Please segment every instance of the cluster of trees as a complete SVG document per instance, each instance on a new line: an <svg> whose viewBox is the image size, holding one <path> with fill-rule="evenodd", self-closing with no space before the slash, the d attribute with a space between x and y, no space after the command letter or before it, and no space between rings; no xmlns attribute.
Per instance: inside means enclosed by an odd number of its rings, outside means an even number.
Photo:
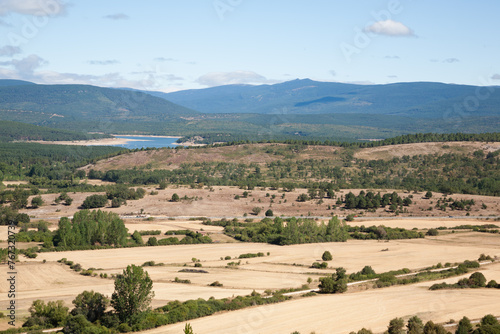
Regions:
<svg viewBox="0 0 500 334"><path fill-rule="evenodd" d="M134 189L122 184L117 185L109 188L106 192L107 199L111 200L111 207L119 207L123 204L126 204L126 200L136 200L140 199L144 197L146 193L145 189L141 188Z"/></svg>
<svg viewBox="0 0 500 334"><path fill-rule="evenodd" d="M30 218L27 214L21 213L20 214L17 210L7 206L1 206L0 204L0 225L9 225L13 223L16 226L20 224L26 224L30 223Z"/></svg>
<svg viewBox="0 0 500 334"><path fill-rule="evenodd" d="M272 140L257 141L259 143L281 143L297 145L315 145L336 146L348 148L363 148L402 144L430 142L476 141L496 142L500 141L500 133L476 133L472 134L468 133L417 133L398 136L386 139L380 141L346 142L326 140L302 140L298 139ZM216 147L238 145L251 143L256 141L251 141L247 139L235 140L236 134L218 133L206 133L202 134L186 136L176 141L179 143L185 142L190 140L197 139L199 143L211 144ZM219 143L226 141L224 139L228 140L224 143ZM198 137L202 137L201 141ZM239 137L246 137L244 135Z"/></svg>
<svg viewBox="0 0 500 334"><path fill-rule="evenodd" d="M81 146L51 145L28 143L0 143L0 170L4 178L13 179L24 179L29 178L42 185L49 184L51 180L71 180L76 177L84 177L85 173L77 170L77 168L96 161L102 159L128 152L128 150L118 147L104 146L95 146L91 147Z"/></svg>
<svg viewBox="0 0 500 334"><path fill-rule="evenodd" d="M325 277L321 277L320 279L319 289L321 293L342 293L347 291L347 281L346 270L341 267L336 269L336 272L330 276Z"/></svg>
<svg viewBox="0 0 500 334"><path fill-rule="evenodd" d="M236 221L229 221L218 223L225 226L224 233L238 240L249 242L263 242L280 245L285 245L320 242L341 242L346 241L349 237L347 225L336 217L332 217L327 224L322 223L318 224L316 221L308 219L300 219L292 218L284 220L279 217L273 219L267 218L257 223L249 223L241 224ZM212 222L208 221L204 224L212 224Z"/></svg>
<svg viewBox="0 0 500 334"><path fill-rule="evenodd" d="M28 200L29 196L38 194L39 193L38 189L25 190L21 188L16 188L12 190L5 190L0 192L0 204L9 203L11 208L15 210L18 210L23 208L27 208L28 204Z"/></svg>
<svg viewBox="0 0 500 334"><path fill-rule="evenodd" d="M383 239L388 240L401 239L424 238L424 234L415 230L408 230L401 228L393 228L382 226L373 226L369 227L361 226L349 226L342 222L336 217L329 220L327 224L317 222L312 219L293 218L283 219L278 216L273 219L267 218L255 223L240 223L237 219L216 221L207 220L203 223L207 225L223 226L225 234L241 241L252 242L263 242L280 245L285 245L305 243L326 242L340 242L345 241L350 238L365 240L372 239Z"/></svg>
<svg viewBox="0 0 500 334"><path fill-rule="evenodd" d="M376 194L370 191L365 193L362 189L357 197L351 192L345 195L344 201L346 209L369 209L384 208L389 205L389 211L396 211L398 207L405 206L409 206L412 202L411 198L414 196L410 195L404 198L400 197L397 192L387 193L381 196L380 192ZM339 204L341 203L341 199L339 199Z"/></svg>
<svg viewBox="0 0 500 334"><path fill-rule="evenodd" d="M90 134L60 129L57 129L39 126L31 124L3 120L0 124L0 142L20 141L35 140L56 141L87 140L101 138L110 138L110 135L98 134Z"/></svg>
<svg viewBox="0 0 500 334"><path fill-rule="evenodd" d="M469 278L465 278L461 279L456 283L452 284L444 283L438 283L434 284L429 288L430 290L449 289L479 288L483 287L494 288L500 288L500 287L494 279L488 282L483 274L479 272L474 272Z"/></svg>
<svg viewBox="0 0 500 334"><path fill-rule="evenodd" d="M411 239L418 238L425 238L424 233L420 232L416 230L409 230L402 228L394 228L382 226L383 225L366 227L363 225L359 226L348 226L349 233L351 238L363 240L368 240L372 239L381 240Z"/></svg>
<svg viewBox="0 0 500 334"><path fill-rule="evenodd" d="M404 318L395 318L390 321L385 334L400 334L404 333L413 334L448 334L448 332L443 325L436 324L430 320L424 324L422 320L417 315L410 318L405 326ZM477 325L473 326L470 320L466 317L463 317L459 322L455 334L468 334L500 333L500 324L495 316L490 314L483 317ZM352 332L349 334L373 334L371 330L364 328L356 332Z"/></svg>
<svg viewBox="0 0 500 334"><path fill-rule="evenodd" d="M121 246L126 245L128 233L123 222L116 213L106 212L99 210L96 211L82 210L75 213L71 221L65 217L61 218L53 240L54 244L57 248L65 249L73 247L98 245Z"/></svg>
<svg viewBox="0 0 500 334"><path fill-rule="evenodd" d="M309 195L303 195L299 200L328 197L333 198L335 189L345 188L383 188L441 192L449 194L454 193L480 194L498 196L500 187L500 174L498 166L499 160L498 153L489 153L485 156L461 154L427 155L405 156L388 160L366 160L354 158L353 152L346 151L339 155L340 162L336 159L312 159L298 160L292 149L288 157L264 164L264 168L254 163L249 164L229 162L202 162L184 163L180 168L172 170L147 170L143 169L111 170L106 172L90 171L89 177L112 182L150 185L164 183L198 186L237 186L249 190L259 187L283 188L286 192L300 187L310 189ZM358 204L350 200L348 206L353 208L360 207L366 208L370 206L377 207L376 199L364 200L358 199ZM409 197L405 203L398 200L399 206L412 204Z"/></svg>
<svg viewBox="0 0 500 334"><path fill-rule="evenodd" d="M450 197L451 198L448 198L438 199L436 203L435 207L440 209L444 211L448 208L452 210L463 210L470 211L472 206L476 204L475 203L474 199L467 200L465 199L459 200L455 200Z"/></svg>

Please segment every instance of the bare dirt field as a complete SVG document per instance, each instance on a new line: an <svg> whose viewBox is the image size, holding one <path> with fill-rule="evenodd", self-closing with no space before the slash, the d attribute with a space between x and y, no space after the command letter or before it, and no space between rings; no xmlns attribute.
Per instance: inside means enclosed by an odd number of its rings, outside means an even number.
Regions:
<svg viewBox="0 0 500 334"><path fill-rule="evenodd" d="M142 213L147 215L169 217L242 217L246 214L250 218L254 217L251 212L254 207L258 207L262 210L259 215L263 217L265 211L271 209L276 216L315 216L326 217L334 215L343 216L350 214L372 217L395 217L395 214L379 207L376 212L367 212L363 210L345 210L341 208L331 209L336 203L336 199L323 198L323 203L318 204L318 200L303 202L297 202L297 196L306 193L306 189L299 189L289 192L265 189L257 189L250 191L247 198L242 197L244 190L234 187L224 186L214 187L212 191L208 189L195 189L185 186L178 186L160 190L150 187L145 187L147 194L143 199L131 201L119 208L106 207L105 209L123 215L136 216ZM409 212L400 214L399 217L419 216L428 217L464 216L468 213L472 216L498 216L500 212L500 201L498 197L488 196L456 194L448 196L456 200L467 199L474 199L475 203L472 207L470 213L464 210L444 211L434 208L437 199L442 198L442 194L434 193L431 199L424 198L424 193L412 193L401 191L395 191L402 197L413 196L413 204L406 208ZM74 199L72 205L54 204L54 200L60 194L41 194L45 204L37 209L23 209L22 212L34 217L43 218L71 216L78 210L86 197L96 193L68 193L70 197ZM344 196L350 191L358 196L361 189L342 189L336 196ZM393 190L364 189L364 191L371 191L392 194ZM170 202L174 192L182 199L178 202ZM158 195L151 195L151 191L158 191ZM234 199L238 195L240 199ZM486 204L486 210L482 205Z"/></svg>

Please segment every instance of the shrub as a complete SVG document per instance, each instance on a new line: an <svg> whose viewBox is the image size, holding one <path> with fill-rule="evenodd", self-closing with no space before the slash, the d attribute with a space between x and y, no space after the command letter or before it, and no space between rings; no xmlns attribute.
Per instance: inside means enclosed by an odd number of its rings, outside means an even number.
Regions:
<svg viewBox="0 0 500 334"><path fill-rule="evenodd" d="M322 256L322 260L325 261L329 261L333 260L333 256L332 255L329 251L325 251Z"/></svg>
<svg viewBox="0 0 500 334"><path fill-rule="evenodd" d="M147 242L147 245L150 246L157 246L158 244L157 238L155 237L150 237Z"/></svg>
<svg viewBox="0 0 500 334"><path fill-rule="evenodd" d="M485 287L486 285L486 280L485 276L482 273L478 272L474 272L469 278L469 286L472 288Z"/></svg>
<svg viewBox="0 0 500 334"><path fill-rule="evenodd" d="M326 269L328 266L327 262L321 262L323 263L315 262L311 265L311 268L322 269Z"/></svg>
<svg viewBox="0 0 500 334"><path fill-rule="evenodd" d="M439 231L437 229L433 228L432 228L428 230L426 234L426 235L431 236L435 236L439 235Z"/></svg>
<svg viewBox="0 0 500 334"><path fill-rule="evenodd" d="M274 214L272 210L270 209L269 209L265 212L265 216L267 217L271 217L275 215Z"/></svg>
<svg viewBox="0 0 500 334"><path fill-rule="evenodd" d="M174 202L179 202L180 200L180 198L178 194L176 193L174 193L171 198L171 201Z"/></svg>
<svg viewBox="0 0 500 334"><path fill-rule="evenodd" d="M37 196L32 199L31 204L33 208L37 208L43 205L44 203L44 202L41 196Z"/></svg>
<svg viewBox="0 0 500 334"><path fill-rule="evenodd" d="M499 287L498 283L494 280L490 280L486 286L488 288L499 288Z"/></svg>
<svg viewBox="0 0 500 334"><path fill-rule="evenodd" d="M221 287L224 285L218 281L216 281L210 284L208 285L210 286Z"/></svg>
<svg viewBox="0 0 500 334"><path fill-rule="evenodd" d="M259 207L254 207L253 209L252 207L252 212L254 215L258 215L261 211L262 209Z"/></svg>

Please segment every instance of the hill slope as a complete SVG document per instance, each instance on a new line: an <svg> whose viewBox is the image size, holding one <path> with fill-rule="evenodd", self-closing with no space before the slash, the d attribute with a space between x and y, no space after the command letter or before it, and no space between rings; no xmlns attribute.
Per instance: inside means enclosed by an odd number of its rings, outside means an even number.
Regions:
<svg viewBox="0 0 500 334"><path fill-rule="evenodd" d="M206 113L248 113L271 114L326 114L353 113L409 116L419 118L441 118L447 110L457 104L461 105L477 95L478 87L472 86L425 82L401 83L382 85L360 85L326 82L318 82L307 79L290 81L273 85L229 85L196 90L190 90L168 93L148 92L173 102ZM500 102L500 90L494 88L489 91L481 91L481 95L488 94L488 98L481 100L479 105L471 113L475 116L487 116L498 115Z"/></svg>
<svg viewBox="0 0 500 334"><path fill-rule="evenodd" d="M181 117L196 116L197 112L153 96L147 94L85 85L38 85L32 84L14 85L10 82L0 80L0 119L23 122L54 127L79 130L107 132L118 132L123 129L133 129L150 128L164 122L174 123L186 121Z"/></svg>
<svg viewBox="0 0 500 334"><path fill-rule="evenodd" d="M94 134L88 134L74 131L44 127L35 125L18 122L8 121L0 121L0 142L23 141L35 140L54 141L90 140L89 139L112 137L108 135Z"/></svg>

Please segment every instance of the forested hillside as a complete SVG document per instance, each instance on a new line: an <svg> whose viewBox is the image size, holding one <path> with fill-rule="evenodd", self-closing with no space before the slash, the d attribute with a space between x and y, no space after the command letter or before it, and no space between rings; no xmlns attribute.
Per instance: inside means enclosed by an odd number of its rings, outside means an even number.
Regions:
<svg viewBox="0 0 500 334"><path fill-rule="evenodd" d="M67 130L50 128L23 123L2 120L0 123L0 142L25 141L37 140L52 141L61 141L84 140L103 138L107 138L112 136L100 134L90 134Z"/></svg>

